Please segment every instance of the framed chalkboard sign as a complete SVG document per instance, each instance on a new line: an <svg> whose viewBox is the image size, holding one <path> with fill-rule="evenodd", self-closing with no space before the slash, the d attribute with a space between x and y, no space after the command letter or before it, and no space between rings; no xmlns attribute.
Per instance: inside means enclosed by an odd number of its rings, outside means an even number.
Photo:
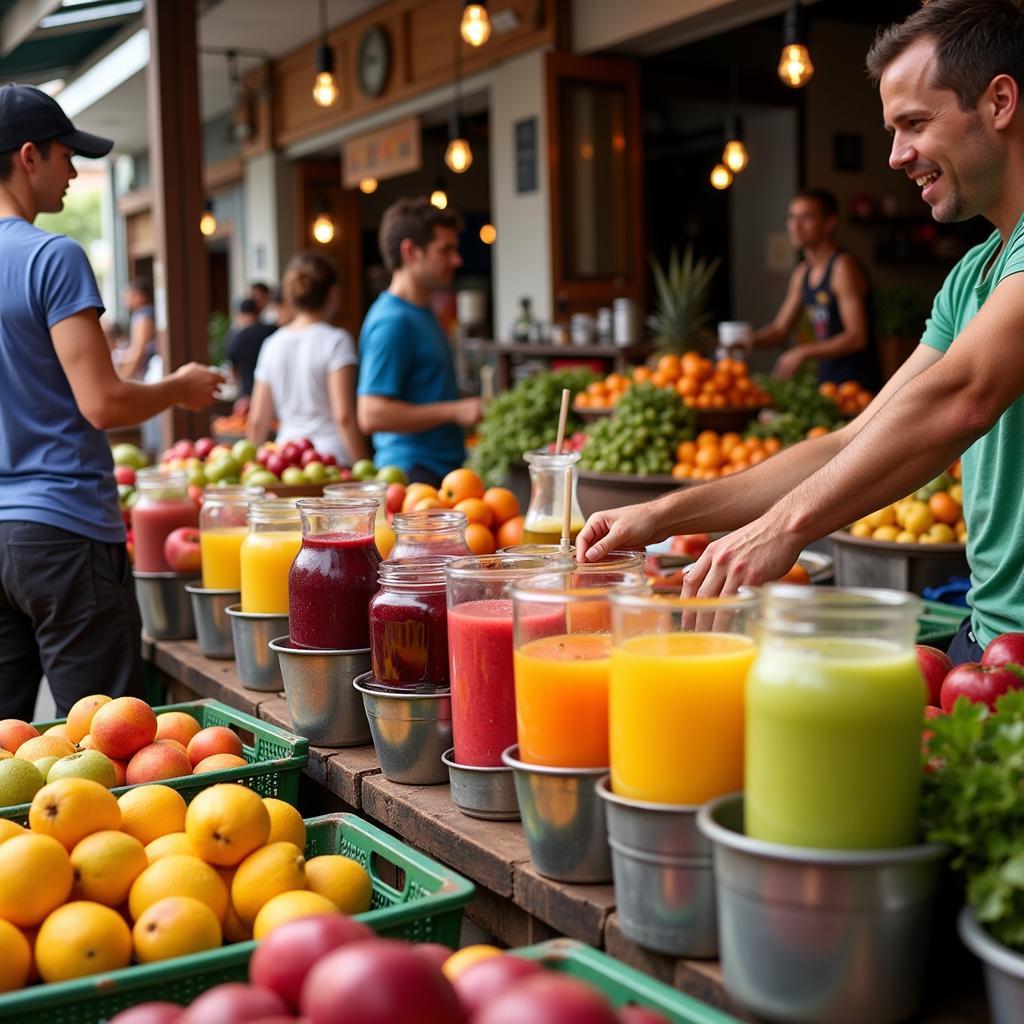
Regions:
<svg viewBox="0 0 1024 1024"><path fill-rule="evenodd" d="M516 169L516 194L535 192L538 187L537 120L535 116L516 122L513 126Z"/></svg>

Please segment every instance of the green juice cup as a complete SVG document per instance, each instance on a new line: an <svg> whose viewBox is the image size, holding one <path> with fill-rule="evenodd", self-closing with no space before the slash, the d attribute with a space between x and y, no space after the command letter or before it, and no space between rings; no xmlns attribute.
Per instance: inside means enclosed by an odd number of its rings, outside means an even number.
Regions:
<svg viewBox="0 0 1024 1024"><path fill-rule="evenodd" d="M748 675L746 699L745 832L752 838L788 845L829 849L877 849L909 845L917 841L918 802L921 776L920 752L926 689L916 658L914 643L920 599L902 592L777 585L763 589L759 654Z"/></svg>

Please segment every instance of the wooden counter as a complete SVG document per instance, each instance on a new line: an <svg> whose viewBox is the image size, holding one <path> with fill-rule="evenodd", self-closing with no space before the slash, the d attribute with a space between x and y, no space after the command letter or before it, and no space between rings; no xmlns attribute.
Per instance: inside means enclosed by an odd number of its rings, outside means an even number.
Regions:
<svg viewBox="0 0 1024 1024"><path fill-rule="evenodd" d="M564 934L605 950L619 959L745 1021L754 1020L736 1007L725 992L717 962L678 959L645 951L620 933L612 885L582 886L554 882L534 872L519 822L491 822L466 817L452 805L447 785L420 787L399 785L383 778L372 746L341 749L311 747L305 775L320 789L304 786L301 802L344 804L471 879L479 888L467 916L484 930L512 947ZM253 692L240 686L233 661L209 660L200 654L195 641L144 642L144 657L157 672L171 702L211 697L291 731L291 721L284 695ZM955 966L943 962L927 992L928 1012L915 1018L921 1024L981 1024L988 1019L981 994L980 973L973 958L957 950Z"/></svg>

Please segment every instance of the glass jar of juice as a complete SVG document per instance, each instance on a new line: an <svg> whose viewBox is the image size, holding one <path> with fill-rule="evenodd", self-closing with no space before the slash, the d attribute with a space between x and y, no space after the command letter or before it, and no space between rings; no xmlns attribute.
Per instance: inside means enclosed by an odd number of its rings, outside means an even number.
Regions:
<svg viewBox="0 0 1024 1024"><path fill-rule="evenodd" d="M380 481L371 480L367 481L348 481L327 485L324 489L324 496L344 498L359 497L376 497L379 502L374 523L374 534L376 546L382 559L389 559L395 540L395 535L387 516L387 490L389 485Z"/></svg>
<svg viewBox="0 0 1024 1024"><path fill-rule="evenodd" d="M450 556L457 557L469 555L470 551L465 539L465 532L469 521L464 513L443 509L428 509L419 511L396 514L391 522L396 540L390 556L394 560L437 556Z"/></svg>
<svg viewBox="0 0 1024 1024"><path fill-rule="evenodd" d="M372 669L377 683L395 686L433 686L447 689L449 676L445 567L450 558L441 556L408 560L388 560L381 563L379 570L380 589L370 602L369 611Z"/></svg>
<svg viewBox="0 0 1024 1024"><path fill-rule="evenodd" d="M530 503L525 514L521 544L558 544L561 539L564 516L564 500L567 481L571 483L570 543L574 543L585 522L576 492L578 452L568 452L558 455L540 451L533 451L523 454L529 469L531 485Z"/></svg>
<svg viewBox="0 0 1024 1024"><path fill-rule="evenodd" d="M638 588L611 592L613 642L610 671L610 757L612 790L617 794L640 801L691 806L742 788L744 760L744 697L747 673L756 655L753 633L757 596L751 592L729 598L704 599L663 596Z"/></svg>
<svg viewBox="0 0 1024 1024"><path fill-rule="evenodd" d="M639 573L609 571L599 583L590 581L570 567L556 574L535 576L514 585L512 591L514 626L514 672L518 746L521 761L562 768L603 768L609 765L608 689L611 647L609 595L612 587L642 583Z"/></svg>
<svg viewBox="0 0 1024 1024"><path fill-rule="evenodd" d="M200 542L202 561L202 580L204 588L237 591L241 588L241 546L248 533L248 507L251 502L262 497L265 492L263 486L225 486L210 489L205 495L200 512Z"/></svg>
<svg viewBox="0 0 1024 1024"><path fill-rule="evenodd" d="M926 689L914 648L921 601L917 597L895 591L773 585L764 588L760 620L760 648L747 683L746 736L745 829L752 838L798 846L839 849L887 848L910 844L917 840L921 731Z"/></svg>
<svg viewBox="0 0 1024 1024"><path fill-rule="evenodd" d="M188 494L188 477L186 472L155 467L138 471L136 478L137 500L131 510L131 521L135 546L134 569L139 572L148 573L173 572L164 555L164 544L169 534L181 527L199 527L199 509Z"/></svg>
<svg viewBox="0 0 1024 1024"><path fill-rule="evenodd" d="M448 631L454 760L466 766L499 767L503 750L516 743L515 694L513 672L513 608L507 585L557 568L560 564L569 569L573 563L568 557L561 563L531 555L495 554L453 559L445 568L447 583ZM560 607L545 612L551 632L564 629L564 614Z"/></svg>
<svg viewBox="0 0 1024 1024"><path fill-rule="evenodd" d="M243 613L282 615L288 614L288 578L291 565L302 543L301 522L294 498L259 499L251 503L248 512L249 531L242 543L240 553L240 584L242 609Z"/></svg>
<svg viewBox="0 0 1024 1024"><path fill-rule="evenodd" d="M377 498L303 498L296 502L302 520L302 544L289 573L288 596L290 638L296 646L314 649L357 650L370 648L369 603L378 588L378 570L381 560L374 541L374 521L378 505Z"/></svg>

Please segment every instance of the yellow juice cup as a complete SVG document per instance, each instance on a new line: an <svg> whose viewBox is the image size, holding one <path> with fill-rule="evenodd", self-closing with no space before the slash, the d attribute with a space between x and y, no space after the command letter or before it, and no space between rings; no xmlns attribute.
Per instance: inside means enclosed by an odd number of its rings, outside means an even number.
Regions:
<svg viewBox="0 0 1024 1024"><path fill-rule="evenodd" d="M200 531L200 544L202 563L202 577L203 587L207 589L240 590L241 584L241 547L248 533L248 528L244 526Z"/></svg>
<svg viewBox="0 0 1024 1024"><path fill-rule="evenodd" d="M241 544L240 559L241 609L243 613L287 615L289 611L288 594L290 568L302 544L301 520L294 499L267 499L251 503L248 514L249 532Z"/></svg>

